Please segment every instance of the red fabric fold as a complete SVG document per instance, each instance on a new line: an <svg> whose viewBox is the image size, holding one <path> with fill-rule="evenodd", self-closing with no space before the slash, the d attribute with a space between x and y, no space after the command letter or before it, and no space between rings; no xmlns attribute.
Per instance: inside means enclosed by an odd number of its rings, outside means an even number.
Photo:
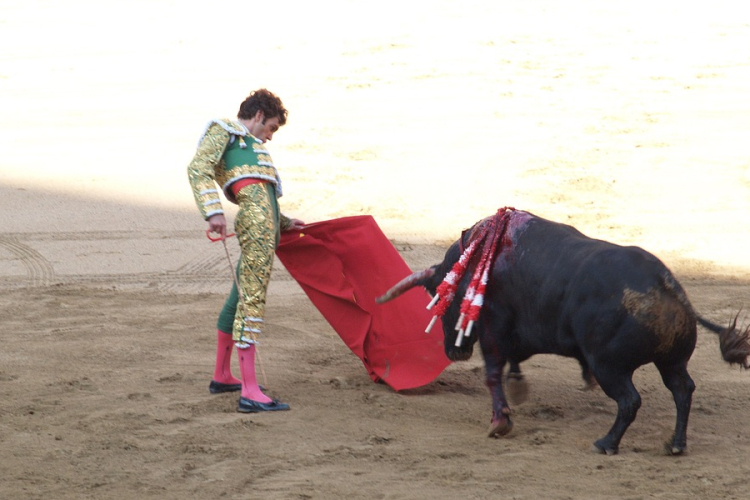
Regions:
<svg viewBox="0 0 750 500"><path fill-rule="evenodd" d="M393 301L382 304L375 303L375 298L412 272L371 216L353 216L309 224L301 231L283 232L276 254L281 262L344 342L363 363L373 381L383 381L397 391L422 386L434 380L450 363L444 353L442 328L438 321L429 335L423 332L433 316L425 307L431 298L422 288L412 289Z"/></svg>

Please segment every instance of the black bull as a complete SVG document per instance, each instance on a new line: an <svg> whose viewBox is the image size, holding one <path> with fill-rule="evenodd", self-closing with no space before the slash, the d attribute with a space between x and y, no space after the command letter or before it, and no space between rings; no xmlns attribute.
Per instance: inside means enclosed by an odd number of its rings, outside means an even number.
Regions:
<svg viewBox="0 0 750 500"><path fill-rule="evenodd" d="M459 315L459 300L454 300L443 316L446 355L453 361L466 360L472 355L473 345L478 338L484 360L487 385L491 394L493 411L489 435L496 438L512 430L511 412L503 389L503 368L509 362L511 375L520 375L519 363L535 354L550 353L578 359L587 385L598 384L608 396L617 402L617 416L608 434L595 442L596 449L607 454L617 453L620 441L641 406L641 398L632 381L633 372L643 364L654 363L676 404L676 424L673 437L666 447L668 452L678 455L685 450L687 425L695 385L686 368L696 344L697 322L719 335L721 351L726 361L748 367L748 330L737 332L736 320L726 329L697 316L679 282L658 258L638 247L625 247L587 237L571 226L549 221L525 212L514 211L506 233L507 245L495 255L482 309L472 334L456 347L456 325ZM451 270L472 238L472 230L468 230L447 251L443 262L404 279L377 300L384 303L415 286L423 286L433 295L446 274ZM469 262L469 270L459 283L456 298L464 295L475 262Z"/></svg>

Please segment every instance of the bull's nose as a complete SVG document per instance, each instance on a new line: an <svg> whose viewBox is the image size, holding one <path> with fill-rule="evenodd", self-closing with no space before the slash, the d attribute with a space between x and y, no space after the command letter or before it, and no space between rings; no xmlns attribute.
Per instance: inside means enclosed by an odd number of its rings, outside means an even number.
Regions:
<svg viewBox="0 0 750 500"><path fill-rule="evenodd" d="M470 359L472 353L470 352L458 351L451 351L447 353L447 357L452 361L464 361Z"/></svg>

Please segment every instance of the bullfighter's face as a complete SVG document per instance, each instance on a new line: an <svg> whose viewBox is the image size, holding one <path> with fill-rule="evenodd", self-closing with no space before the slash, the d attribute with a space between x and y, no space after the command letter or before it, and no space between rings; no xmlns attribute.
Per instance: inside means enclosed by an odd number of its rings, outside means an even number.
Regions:
<svg viewBox="0 0 750 500"><path fill-rule="evenodd" d="M274 133L280 128L279 117L268 118L264 116L262 111L258 111L249 124L249 130L252 135L264 143L272 140Z"/></svg>

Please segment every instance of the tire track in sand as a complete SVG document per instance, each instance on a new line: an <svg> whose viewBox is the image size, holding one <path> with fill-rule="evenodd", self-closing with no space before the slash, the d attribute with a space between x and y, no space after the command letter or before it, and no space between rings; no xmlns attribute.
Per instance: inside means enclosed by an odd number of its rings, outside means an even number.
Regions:
<svg viewBox="0 0 750 500"><path fill-rule="evenodd" d="M55 279L55 272L51 263L43 256L31 247L11 237L6 237L0 236L0 245L8 250L18 258L26 269L27 273L27 278L30 286L47 286Z"/></svg>

